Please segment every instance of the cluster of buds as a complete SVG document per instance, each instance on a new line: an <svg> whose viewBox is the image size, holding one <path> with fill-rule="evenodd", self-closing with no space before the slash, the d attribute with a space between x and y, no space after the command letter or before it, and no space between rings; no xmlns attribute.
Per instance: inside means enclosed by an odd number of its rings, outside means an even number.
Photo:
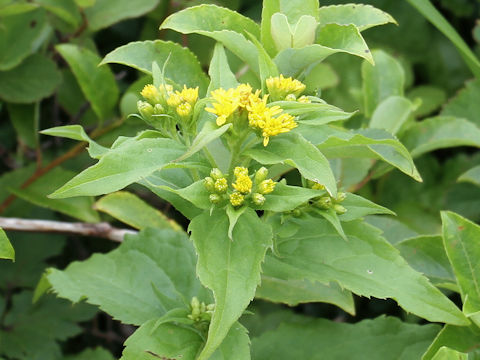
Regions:
<svg viewBox="0 0 480 360"><path fill-rule="evenodd" d="M312 200L312 205L324 210L332 209L339 215L343 214L348 210L344 207L340 203L344 201L346 197L346 193L342 192L338 192L336 198L326 195L316 198Z"/></svg>
<svg viewBox="0 0 480 360"><path fill-rule="evenodd" d="M215 308L215 304L210 304L206 305L204 302L200 302L197 297L193 297L190 304L191 312L187 317L195 322L210 322L213 313Z"/></svg>
<svg viewBox="0 0 480 360"><path fill-rule="evenodd" d="M219 204L228 199L232 206L239 207L243 205L249 198L255 205L259 206L263 205L266 199L264 195L268 194L274 191L276 183L271 179L267 179L268 171L265 167L260 168L253 176L253 181L248 172L248 169L244 167L236 167L234 170L235 181L231 184L233 191L229 191L229 185L227 179L219 169L215 168L211 170L210 176L204 179L205 188L210 192L209 200L214 204Z"/></svg>
<svg viewBox="0 0 480 360"><path fill-rule="evenodd" d="M280 76L267 78L266 83L269 95L271 96L272 101L282 101L284 100L289 101L310 102L309 98L305 96L299 96L304 92L306 88L305 84L291 77L285 78L281 73Z"/></svg>

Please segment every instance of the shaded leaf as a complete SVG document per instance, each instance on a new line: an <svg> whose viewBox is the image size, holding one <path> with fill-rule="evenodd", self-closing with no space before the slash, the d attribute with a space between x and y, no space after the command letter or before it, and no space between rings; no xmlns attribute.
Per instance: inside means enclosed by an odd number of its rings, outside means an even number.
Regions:
<svg viewBox="0 0 480 360"><path fill-rule="evenodd" d="M472 183L480 186L480 166L476 166L461 175L458 179L459 182L470 182Z"/></svg>
<svg viewBox="0 0 480 360"><path fill-rule="evenodd" d="M423 356L421 360L429 360L433 359L435 355L441 347L447 347L462 352L468 352L480 348L480 329L473 324L469 326L459 326L445 325L441 331L438 334Z"/></svg>
<svg viewBox="0 0 480 360"><path fill-rule="evenodd" d="M374 111L371 118L369 126L373 128L378 128L383 129L393 134L397 133L407 121L410 117L414 108L412 103L406 98L399 96L390 96L381 102Z"/></svg>
<svg viewBox="0 0 480 360"><path fill-rule="evenodd" d="M457 95L448 102L443 108L440 115L449 116L453 116L467 119L479 126L480 126L480 104L478 101L480 94L480 80L468 81L463 89L460 90Z"/></svg>
<svg viewBox="0 0 480 360"><path fill-rule="evenodd" d="M425 85L423 86L419 86L414 88L408 92L407 97L413 102L420 100L421 102L420 106L413 112L414 116L423 116L428 115L437 110L444 104L447 98L447 95L445 90L439 87Z"/></svg>
<svg viewBox="0 0 480 360"><path fill-rule="evenodd" d="M114 360L114 358L110 352L100 347L96 347L98 348L91 349L87 349L78 354L70 356L66 356L64 360Z"/></svg>
<svg viewBox="0 0 480 360"><path fill-rule="evenodd" d="M4 259L15 260L15 251L8 238L5 232L0 227L0 258Z"/></svg>

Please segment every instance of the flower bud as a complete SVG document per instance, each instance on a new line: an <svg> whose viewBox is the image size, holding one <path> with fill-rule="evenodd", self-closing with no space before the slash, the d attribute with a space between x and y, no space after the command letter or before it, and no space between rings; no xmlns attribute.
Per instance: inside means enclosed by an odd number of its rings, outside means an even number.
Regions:
<svg viewBox="0 0 480 360"><path fill-rule="evenodd" d="M160 102L162 98L158 88L151 84L147 84L149 85L145 85L145 86L141 92L141 94L149 103L154 104Z"/></svg>
<svg viewBox="0 0 480 360"><path fill-rule="evenodd" d="M295 95L293 94L288 94L285 99L287 101L295 101L297 100Z"/></svg>
<svg viewBox="0 0 480 360"><path fill-rule="evenodd" d="M302 213L301 210L297 209L295 209L292 211L292 215L295 217L300 217Z"/></svg>
<svg viewBox="0 0 480 360"><path fill-rule="evenodd" d="M192 106L187 102L183 103L182 103L176 107L176 110L177 114L183 117L185 117L189 116L192 110Z"/></svg>
<svg viewBox="0 0 480 360"><path fill-rule="evenodd" d="M346 199L347 195L345 192L338 192L337 195L336 202L342 202Z"/></svg>
<svg viewBox="0 0 480 360"><path fill-rule="evenodd" d="M244 167L235 167L234 171L234 175L235 177L244 176L248 176L248 169Z"/></svg>
<svg viewBox="0 0 480 360"><path fill-rule="evenodd" d="M347 209L341 205L337 204L335 204L333 208L334 208L335 212L339 215L341 215L347 212Z"/></svg>
<svg viewBox="0 0 480 360"><path fill-rule="evenodd" d="M211 203L216 204L220 203L222 199L222 197L220 195L216 194L210 194L209 199Z"/></svg>
<svg viewBox="0 0 480 360"><path fill-rule="evenodd" d="M154 107L154 115L160 115L165 113L164 107L160 104L156 104Z"/></svg>
<svg viewBox="0 0 480 360"><path fill-rule="evenodd" d="M140 114L146 119L150 119L151 117L154 113L154 107L149 103L145 101L139 100L137 103L137 108Z"/></svg>
<svg viewBox="0 0 480 360"><path fill-rule="evenodd" d="M258 186L258 187L257 191L261 194L268 194L274 191L276 183L271 179L269 179L262 181Z"/></svg>
<svg viewBox="0 0 480 360"><path fill-rule="evenodd" d="M214 187L216 192L220 194L221 194L225 193L228 189L228 183L226 179L224 178L220 178L215 181Z"/></svg>
<svg viewBox="0 0 480 360"><path fill-rule="evenodd" d="M323 197L322 197L316 201L314 203L315 206L322 209L326 210L331 208L332 206L332 200L329 196L325 196Z"/></svg>
<svg viewBox="0 0 480 360"><path fill-rule="evenodd" d="M219 179L224 177L224 176L221 171L217 168L213 168L210 173L210 176L215 180Z"/></svg>
<svg viewBox="0 0 480 360"><path fill-rule="evenodd" d="M268 169L265 167L261 167L260 170L259 168L255 174L255 182L257 185L259 184L267 178L268 174Z"/></svg>
<svg viewBox="0 0 480 360"><path fill-rule="evenodd" d="M235 190L230 196L230 202L234 207L241 206L244 202L244 195L236 191Z"/></svg>
<svg viewBox="0 0 480 360"><path fill-rule="evenodd" d="M207 191L209 191L211 193L215 192L215 181L210 177L206 177L204 180L204 185Z"/></svg>
<svg viewBox="0 0 480 360"><path fill-rule="evenodd" d="M265 198L262 194L258 193L254 193L252 196L252 200L254 204L259 206L263 205L266 199Z"/></svg>

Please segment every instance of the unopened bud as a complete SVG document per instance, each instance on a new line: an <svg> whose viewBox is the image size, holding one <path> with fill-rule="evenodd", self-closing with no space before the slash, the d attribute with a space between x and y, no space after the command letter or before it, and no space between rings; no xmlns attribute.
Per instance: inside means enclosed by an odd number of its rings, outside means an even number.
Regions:
<svg viewBox="0 0 480 360"><path fill-rule="evenodd" d="M137 108L140 114L146 119L150 119L151 117L154 113L154 107L149 103L145 101L139 100L137 103Z"/></svg>
<svg viewBox="0 0 480 360"><path fill-rule="evenodd" d="M257 185L259 184L267 178L268 174L268 169L265 167L261 167L260 170L259 168L255 174L255 182Z"/></svg>
<svg viewBox="0 0 480 360"><path fill-rule="evenodd" d="M224 178L220 178L215 181L214 187L216 192L220 194L221 194L225 193L228 189L228 183L226 179Z"/></svg>
<svg viewBox="0 0 480 360"><path fill-rule="evenodd" d="M287 101L295 101L297 100L295 95L293 94L288 94L285 99Z"/></svg>
<svg viewBox="0 0 480 360"><path fill-rule="evenodd" d="M335 212L339 215L341 215L347 212L347 209L341 205L337 204L335 204L333 208L334 208Z"/></svg>
<svg viewBox="0 0 480 360"><path fill-rule="evenodd" d="M266 199L265 198L262 194L258 193L254 193L252 196L252 200L254 204L259 206L263 205Z"/></svg>
<svg viewBox="0 0 480 360"><path fill-rule="evenodd" d="M162 105L160 104L156 104L154 107L154 115L160 115L165 113L165 111Z"/></svg>
<svg viewBox="0 0 480 360"><path fill-rule="evenodd" d="M222 197L220 195L216 194L210 194L209 199L211 203L216 204L220 203L222 199Z"/></svg>
<svg viewBox="0 0 480 360"><path fill-rule="evenodd" d="M244 195L236 191L235 190L230 196L230 202L234 207L241 206L244 202Z"/></svg>
<svg viewBox="0 0 480 360"><path fill-rule="evenodd" d="M342 202L346 199L347 195L345 192L338 192L337 195L336 202Z"/></svg>
<svg viewBox="0 0 480 360"><path fill-rule="evenodd" d="M258 187L257 191L262 194L268 194L274 191L276 183L272 180L270 179L269 179L262 181L258 186Z"/></svg>
<svg viewBox="0 0 480 360"><path fill-rule="evenodd" d="M219 179L224 177L224 176L221 171L217 168L213 168L210 173L210 176L215 180Z"/></svg>
<svg viewBox="0 0 480 360"><path fill-rule="evenodd" d="M204 180L204 185L207 191L209 191L211 193L215 192L215 184L214 180L210 177L206 177Z"/></svg>
<svg viewBox="0 0 480 360"><path fill-rule="evenodd" d="M323 197L322 197L316 201L315 201L314 205L322 209L326 210L332 207L332 200L329 196L325 196Z"/></svg>
<svg viewBox="0 0 480 360"><path fill-rule="evenodd" d="M177 114L183 117L185 117L189 116L192 110L192 106L187 102L179 104L176 109Z"/></svg>
<svg viewBox="0 0 480 360"><path fill-rule="evenodd" d="M295 217L300 217L302 213L301 210L297 209L295 209L292 211L292 215Z"/></svg>
<svg viewBox="0 0 480 360"><path fill-rule="evenodd" d="M145 86L141 92L141 94L146 100L152 104L155 104L161 101L161 95L158 89L158 88L151 84L149 84Z"/></svg>

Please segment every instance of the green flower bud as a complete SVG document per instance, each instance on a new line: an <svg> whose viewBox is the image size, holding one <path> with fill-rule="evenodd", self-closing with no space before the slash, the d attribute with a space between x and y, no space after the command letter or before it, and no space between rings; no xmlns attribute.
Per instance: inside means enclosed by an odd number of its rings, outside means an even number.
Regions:
<svg viewBox="0 0 480 360"><path fill-rule="evenodd" d="M149 103L145 101L139 100L137 103L137 108L140 114L146 119L150 119L153 114L154 114L154 110L153 106Z"/></svg>
<svg viewBox="0 0 480 360"><path fill-rule="evenodd" d="M226 192L228 189L228 183L226 179L224 178L220 178L216 180L215 183L214 187L216 192L220 194L226 193Z"/></svg>
<svg viewBox="0 0 480 360"><path fill-rule="evenodd" d="M208 304L206 308L206 311L209 312L213 312L215 309L215 304Z"/></svg>
<svg viewBox="0 0 480 360"><path fill-rule="evenodd" d="M341 215L347 212L347 209L341 205L337 204L335 204L333 208L334 208L335 212L339 215Z"/></svg>
<svg viewBox="0 0 480 360"><path fill-rule="evenodd" d="M221 171L217 168L213 168L210 173L210 176L215 180L219 179L224 177L224 176Z"/></svg>
<svg viewBox="0 0 480 360"><path fill-rule="evenodd" d="M259 184L266 179L268 175L268 171L267 168L263 167L259 168L255 174L255 184Z"/></svg>
<svg viewBox="0 0 480 360"><path fill-rule="evenodd" d="M210 177L206 177L204 180L204 185L207 191L209 191L211 193L215 192L215 181Z"/></svg>
<svg viewBox="0 0 480 360"><path fill-rule="evenodd" d="M287 101L295 101L297 100L295 95L293 94L288 94L285 99Z"/></svg>
<svg viewBox="0 0 480 360"><path fill-rule="evenodd" d="M222 198L220 195L216 194L211 194L209 197L210 202L214 204L217 204L221 202Z"/></svg>
<svg viewBox="0 0 480 360"><path fill-rule="evenodd" d="M344 192L338 192L337 195L336 202L343 202L347 196L348 195Z"/></svg>
<svg viewBox="0 0 480 360"><path fill-rule="evenodd" d="M254 204L259 206L263 205L266 199L265 198L262 194L258 193L254 193L252 196L252 200L254 203Z"/></svg>
<svg viewBox="0 0 480 360"><path fill-rule="evenodd" d="M268 180L263 180L258 186L257 191L262 194L268 194L274 191L276 184L277 183L270 179L266 179Z"/></svg>
<svg viewBox="0 0 480 360"><path fill-rule="evenodd" d="M333 203L332 204L332 200L329 196L326 196L322 197L316 201L314 203L315 206L322 209L326 210L331 208Z"/></svg>
<svg viewBox="0 0 480 360"><path fill-rule="evenodd" d="M162 105L160 104L156 104L154 107L154 115L160 115L165 113L165 111Z"/></svg>
<svg viewBox="0 0 480 360"><path fill-rule="evenodd" d="M300 209L295 209L292 211L292 215L295 217L299 217L303 214L302 213Z"/></svg>

